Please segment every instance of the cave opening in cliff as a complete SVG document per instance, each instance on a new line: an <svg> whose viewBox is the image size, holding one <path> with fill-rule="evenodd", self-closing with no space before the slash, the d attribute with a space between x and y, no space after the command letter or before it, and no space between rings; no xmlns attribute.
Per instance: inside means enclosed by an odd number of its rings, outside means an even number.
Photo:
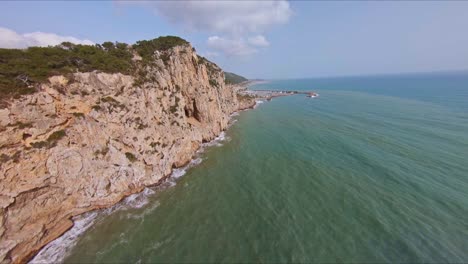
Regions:
<svg viewBox="0 0 468 264"><path fill-rule="evenodd" d="M197 121L201 122L201 118L200 113L197 107L195 100L193 100L193 113L194 117Z"/></svg>
<svg viewBox="0 0 468 264"><path fill-rule="evenodd" d="M192 117L196 119L199 122L201 122L201 116L199 111L197 107L196 101L194 100L192 100L192 104L190 105L186 105L184 108L184 112L186 117L188 118Z"/></svg>

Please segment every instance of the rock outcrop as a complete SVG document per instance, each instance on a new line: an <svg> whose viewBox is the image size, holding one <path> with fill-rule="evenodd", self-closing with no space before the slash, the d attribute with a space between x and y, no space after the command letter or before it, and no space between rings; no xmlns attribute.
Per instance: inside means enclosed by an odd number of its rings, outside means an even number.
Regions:
<svg viewBox="0 0 468 264"><path fill-rule="evenodd" d="M225 86L223 71L214 64L197 56L190 44L175 47L163 52L156 52L151 63L141 63L140 67L144 68L145 76L135 76L94 72L76 73L70 76L55 76L50 78L48 83L41 84L38 92L12 101L8 107L0 110L0 261L18 263L26 262L46 244L61 235L73 225L71 217L92 210L111 206L129 194L141 191L144 187L157 184L170 174L172 169L188 163L201 143L211 140L227 127L230 114L236 110L251 107L255 104L253 98L238 98L234 88Z"/></svg>

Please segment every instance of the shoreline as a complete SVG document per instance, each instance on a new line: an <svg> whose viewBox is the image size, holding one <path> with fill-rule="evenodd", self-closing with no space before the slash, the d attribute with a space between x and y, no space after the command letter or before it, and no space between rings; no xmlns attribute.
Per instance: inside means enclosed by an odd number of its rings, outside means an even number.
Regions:
<svg viewBox="0 0 468 264"><path fill-rule="evenodd" d="M142 190L129 194L116 203L108 207L95 209L72 217L73 226L67 230L61 235L47 244L36 253L27 263L32 263L36 264L43 263L62 263L70 251L76 244L81 236L98 221L100 217L105 217L115 212L122 210L128 210L134 208L141 208L149 203L149 197L159 192L177 185L176 181L187 173L188 170L200 164L203 160L198 156L202 154L207 147L218 146L222 146L217 142L222 142L226 139L223 135L226 131L222 131L216 138L208 142L202 144L195 152L191 160L186 164L180 167L173 169L170 173L159 180L156 184L145 186Z"/></svg>
<svg viewBox="0 0 468 264"><path fill-rule="evenodd" d="M93 225L94 221L102 214L109 214L122 208L128 207L139 208L145 205L146 203L139 206L131 206L130 203L136 199L140 198L146 199L149 195L153 195L157 191L171 187L175 185L175 181L169 181L172 179L176 180L186 174L187 170L199 164L203 161L197 156L204 152L205 148L216 145L225 140L224 133L235 123L233 117L244 111L255 109L260 104L264 102L263 100L269 101L275 97L293 95L296 93L291 93L283 94L266 98L254 91L248 89L256 83L254 82L248 82L233 86L238 89L236 93L242 95L242 91L252 91L253 93L249 96L253 100L254 104L242 105L240 103L238 109L229 115L228 127L210 141L201 144L194 153L191 159L184 164L178 167L172 168L170 173L162 177L155 183L124 193L121 199L115 203L107 205L98 206L95 208L73 216L68 219L72 224L56 237L36 251L31 253L30 258L25 262L30 263L41 263L62 262L67 251L74 247L78 238ZM167 183L170 186L163 186Z"/></svg>
<svg viewBox="0 0 468 264"><path fill-rule="evenodd" d="M172 168L170 173L164 176L154 184L148 185L137 189L131 190L123 195L122 199L108 206L104 205L82 213L72 216L68 220L73 223L59 235L36 251L31 253L31 257L25 262L30 264L43 263L60 263L65 259L67 251L76 245L77 239L93 225L96 218L103 214L109 214L125 206L124 204L134 199L130 197L135 197L151 195L156 193L155 189L161 188L161 190L174 186L177 183L169 181L172 179L176 180L186 174L187 170L199 164L203 161L197 156L204 152L206 147L216 146L214 143L225 141L225 132L236 122L232 122L234 116L237 116L239 112L255 109L259 103L254 99L254 104L243 108L239 105L240 108L230 114L227 128L210 141L201 144L194 153L189 161L181 166ZM139 206L132 208L139 208L145 205L146 203ZM170 186L163 186L166 182ZM149 192L147 195L145 192Z"/></svg>

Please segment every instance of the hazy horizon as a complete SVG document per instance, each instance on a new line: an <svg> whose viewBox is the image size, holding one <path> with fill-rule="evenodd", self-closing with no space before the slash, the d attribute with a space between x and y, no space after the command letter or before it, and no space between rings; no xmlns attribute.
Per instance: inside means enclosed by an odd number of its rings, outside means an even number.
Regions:
<svg viewBox="0 0 468 264"><path fill-rule="evenodd" d="M383 76L381 77L392 76L398 76L407 75L411 76L416 75L427 75L432 74L436 75L457 74L468 74L468 69L461 69L459 70L448 70L436 71L414 72L406 72L384 73L378 73L366 74L366 73L351 75L333 75L325 76L303 77L281 78L251 78L248 80L263 80L267 81L284 80L290 80L311 79L317 79L340 78L349 78L372 77L376 77Z"/></svg>
<svg viewBox="0 0 468 264"><path fill-rule="evenodd" d="M279 79L354 76L468 70L468 34L461 34L468 26L468 2L369 2L365 1L329 2L252 1L238 2L234 1L150 2L121 2L117 1L89 2L82 1L66 2L23 2L5 1L0 4L4 13L0 18L0 47L6 48L56 44L65 41L87 44L115 41L129 43L165 35L177 35L191 42L200 54L215 62L225 70L239 74L248 78Z"/></svg>

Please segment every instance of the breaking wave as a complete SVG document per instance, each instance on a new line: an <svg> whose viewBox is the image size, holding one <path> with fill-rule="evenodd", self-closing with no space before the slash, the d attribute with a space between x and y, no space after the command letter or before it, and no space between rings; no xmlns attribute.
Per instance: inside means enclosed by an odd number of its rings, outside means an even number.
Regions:
<svg viewBox="0 0 468 264"><path fill-rule="evenodd" d="M46 264L53 263L62 262L65 257L68 256L68 253L72 247L76 245L78 237L84 232L91 227L95 220L98 215L97 210L92 212L86 213L73 218L74 226L68 231L63 235L50 243L43 248L30 262L36 264Z"/></svg>
<svg viewBox="0 0 468 264"><path fill-rule="evenodd" d="M254 105L254 109L258 107L259 105L264 103L264 101L260 100L256 100L255 102L257 103Z"/></svg>
<svg viewBox="0 0 468 264"><path fill-rule="evenodd" d="M216 146L222 146L222 142L230 139L223 130L220 135L211 141L203 144L196 153L194 158L184 167L173 169L172 174L160 185L156 187L147 187L141 192L130 195L120 202L109 208L93 211L76 216L72 219L74 223L73 227L61 236L44 247L29 263L34 264L62 263L69 254L71 249L76 245L79 237L95 223L99 216L104 216L109 215L117 211L128 210L134 208L142 208L150 202L149 197L155 194L157 190L168 188L175 186L178 179L186 174L189 169L199 164L204 160L200 157L207 147ZM146 209L140 214L129 213L126 217L131 218L141 218L145 215L156 209L159 205L159 201L152 201L153 205Z"/></svg>

